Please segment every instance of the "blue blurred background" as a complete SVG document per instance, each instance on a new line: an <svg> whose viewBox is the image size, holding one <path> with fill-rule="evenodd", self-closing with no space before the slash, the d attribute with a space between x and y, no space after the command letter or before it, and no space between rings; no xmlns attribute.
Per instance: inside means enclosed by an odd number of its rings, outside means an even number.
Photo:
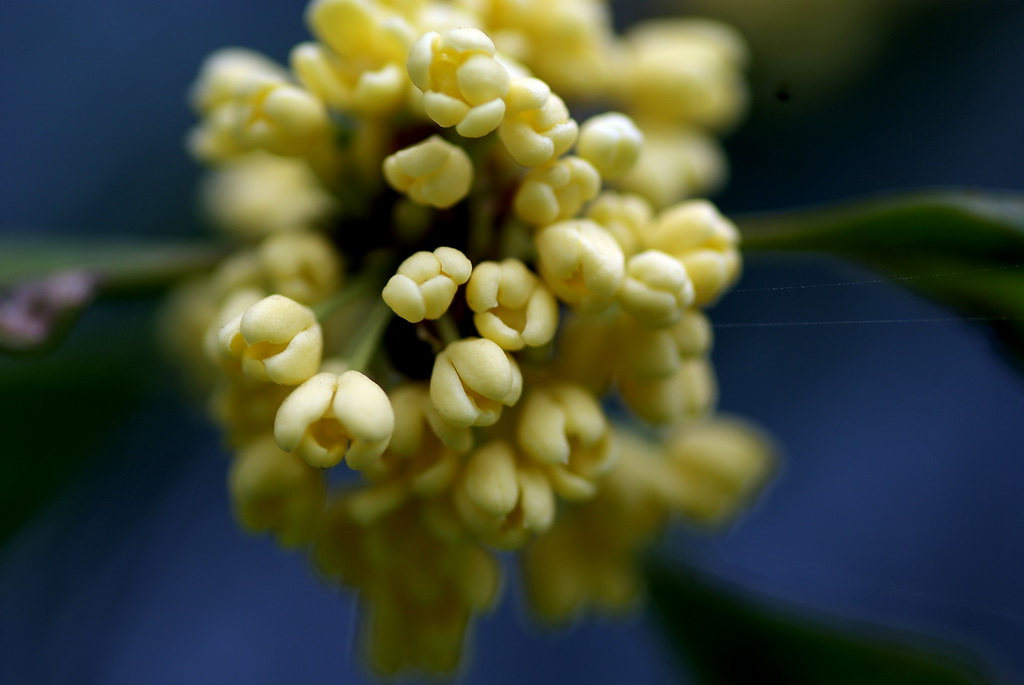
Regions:
<svg viewBox="0 0 1024 685"><path fill-rule="evenodd" d="M752 257L738 290L717 307L712 318L721 323L819 322L814 325L719 328L715 354L724 411L747 416L770 430L783 449L781 473L753 512L720 538L677 529L667 550L725 578L797 606L915 630L967 644L1010 682L1020 682L1024 666L1024 385L978 328L958 321L822 325L823 321L946 318L948 313L890 284L779 290L765 288L870 280L875 276L838 262ZM348 683L367 679L356 659L352 598L316 582L303 560L236 531L223 488L226 462L214 431L178 398L172 374L154 358L151 371L159 391L132 405L128 419L103 439L99 456L66 485L54 473L54 501L0 551L0 683ZM180 236L202 231L192 198L197 169L182 151L183 134L193 121L183 96L203 56L222 45L243 45L284 60L289 46L305 38L301 0L182 0L172 3L56 0L4 5L0 32L0 230L3 236L48 233ZM896 27L879 61L824 98L815 97L815 83L764 68L757 76L752 117L728 142L734 178L718 201L727 212L785 208L891 189L941 185L1024 190L1024 5L1010 1L936 4ZM646 613L626 621L592 620L551 636L531 628L512 586L500 611L479 621L465 683L678 681L672 657ZM129 347L151 312L144 304L128 303L90 315L66 347L84 344L115 327L112 356ZM54 435L39 435L77 449L76 435L61 435L62 414L75 412L55 389L50 406ZM96 387L95 403L121 404ZM30 461L34 455L5 453L3 459Z"/></svg>

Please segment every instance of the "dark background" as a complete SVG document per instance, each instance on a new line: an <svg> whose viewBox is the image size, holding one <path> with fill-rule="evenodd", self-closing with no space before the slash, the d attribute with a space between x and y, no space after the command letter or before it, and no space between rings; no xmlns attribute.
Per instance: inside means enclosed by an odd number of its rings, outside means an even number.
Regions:
<svg viewBox="0 0 1024 685"><path fill-rule="evenodd" d="M950 314L888 283L780 290L763 288L870 280L876 276L837 262L751 257L741 285L712 314L721 323L811 322L815 325L718 329L715 354L723 410L748 417L769 429L783 448L781 472L757 507L731 531L717 539L679 529L669 539L668 553L793 605L911 629L967 644L1013 683L1024 671L1024 385L978 327L955 321L821 325L826 321L946 318ZM52 473L53 504L0 551L0 683L359 682L365 677L355 659L351 599L315 582L302 559L240 534L230 518L223 486L226 463L213 430L178 398L171 373L155 358L124 360L124 373L151 374L160 390L132 404L125 420L101 440L96 462L75 434L60 433L80 407L63 400L58 381L39 408L54 420L43 441L60 440L81 464L71 485ZM280 59L305 35L300 1L217 0L143 3L120 0L59 0L4 6L0 23L0 241L17 234L196 235L203 231L192 201L197 168L182 151L183 134L193 121L183 97L204 55L226 44L254 47ZM938 4L899 24L875 64L818 98L815 84L764 68L756 73L751 118L728 141L733 181L717 199L727 213L779 209L893 189L940 185L1024 190L1024 4L1011 1ZM553 637L528 626L513 586L500 611L479 621L466 682L672 682L672 658L646 614L627 621L588 621ZM67 348L113 334L109 356L117 359L150 321L146 303L118 303L89 317ZM97 406L123 404L103 382L92 393ZM31 461L34 455L6 452L2 459ZM23 428L0 419L4 435ZM774 97L784 81L789 99Z"/></svg>

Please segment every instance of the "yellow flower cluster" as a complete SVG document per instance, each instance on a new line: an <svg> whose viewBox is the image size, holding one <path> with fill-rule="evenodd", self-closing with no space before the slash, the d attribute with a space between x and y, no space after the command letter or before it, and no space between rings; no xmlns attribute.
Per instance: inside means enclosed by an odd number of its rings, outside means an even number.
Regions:
<svg viewBox="0 0 1024 685"><path fill-rule="evenodd" d="M711 203L686 197L717 182L721 163L711 135L735 120L743 106L742 44L726 27L702 21L661 20L617 36L601 0L313 0L305 17L315 40L295 47L289 69L240 48L214 53L203 66L191 97L201 119L190 139L193 152L213 169L203 191L212 218L239 246L213 273L181 288L166 314L165 340L185 360L235 454L228 484L238 520L247 530L272 533L283 546L308 548L319 571L358 591L366 611L365 640L371 664L382 671L454 669L471 619L496 601L502 583L497 551L519 554L534 605L545 616L564 618L590 604L620 607L637 594L635 557L673 513L717 523L747 502L770 470L769 448L751 429L710 417L716 391L708 357L712 331L700 308L714 302L739 276L738 230ZM592 110L599 103L617 108L578 123L558 92ZM358 474L328 477L343 462Z"/></svg>

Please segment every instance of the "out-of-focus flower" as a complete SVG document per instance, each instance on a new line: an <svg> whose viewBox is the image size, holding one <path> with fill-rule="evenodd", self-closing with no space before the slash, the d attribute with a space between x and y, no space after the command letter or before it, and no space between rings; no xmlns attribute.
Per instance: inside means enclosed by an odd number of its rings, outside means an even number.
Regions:
<svg viewBox="0 0 1024 685"><path fill-rule="evenodd" d="M522 551L532 599L541 614L560 615L583 608L590 597L620 606L636 593L635 558L673 513L717 520L736 510L763 480L767 459L757 438L737 438L729 427L710 432L716 384L709 360L710 330L698 308L716 300L737 277L740 265L735 228L708 202L686 198L718 181L723 163L712 138L743 111L742 44L728 28L711 22L655 22L619 38L599 0L452 3L441 1L313 0L306 15L314 40L294 48L290 71L245 50L217 53L204 65L192 99L201 119L193 135L193 151L218 168L206 194L215 218L244 244L213 273L188 285L167 318L192 334L174 337L174 347L192 366L235 455L229 487L238 519L247 530L272 532L283 545L310 548L320 571L357 591L366 610L365 651L378 670L451 670L458 664L467 627L497 598L502 576L490 549ZM631 420L668 425L668 444L640 442L617 425ZM343 461L359 472L336 484L325 472ZM571 112L581 103L590 115L580 128ZM633 416L606 410L615 395Z"/></svg>

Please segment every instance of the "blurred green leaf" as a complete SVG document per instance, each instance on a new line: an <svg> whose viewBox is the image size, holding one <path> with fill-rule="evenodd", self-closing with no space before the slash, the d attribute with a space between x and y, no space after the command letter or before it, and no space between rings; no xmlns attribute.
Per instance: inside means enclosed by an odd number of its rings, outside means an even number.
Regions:
<svg viewBox="0 0 1024 685"><path fill-rule="evenodd" d="M789 685L963 685L995 682L958 647L924 642L922 638L875 627L831 620L777 607L717 582L711 582L690 567L660 563L648 567L648 585L655 610L673 645L703 685L743 685L749 683L782 683Z"/></svg>
<svg viewBox="0 0 1024 685"><path fill-rule="evenodd" d="M45 358L0 358L0 396L4 397L2 422L5 446L0 453L0 544L4 543L25 523L52 500L70 481L86 470L101 454L100 450L124 424L134 408L166 382L161 373L160 357L152 335L154 301L124 301L100 306L86 314L80 328L72 333L69 343Z"/></svg>
<svg viewBox="0 0 1024 685"><path fill-rule="evenodd" d="M136 291L161 287L192 273L212 267L226 254L224 247L213 243L194 241L159 242L138 240L68 237L49 236L44 239L29 239L17 238L6 241L0 249L0 288L66 271L86 272L97 276L104 291L113 292Z"/></svg>
<svg viewBox="0 0 1024 685"><path fill-rule="evenodd" d="M49 353L68 335L77 321L98 295L136 295L158 291L189 275L211 268L224 254L224 248L211 243L189 242L159 243L134 241L94 239L88 240L49 237L40 240L14 239L0 246L0 352L28 355Z"/></svg>
<svg viewBox="0 0 1024 685"><path fill-rule="evenodd" d="M1024 362L1024 195L952 190L891 195L807 210L742 217L737 221L743 235L743 250L814 252L840 256L863 264L941 304L947 305L965 318L982 321L994 330L1019 362Z"/></svg>

